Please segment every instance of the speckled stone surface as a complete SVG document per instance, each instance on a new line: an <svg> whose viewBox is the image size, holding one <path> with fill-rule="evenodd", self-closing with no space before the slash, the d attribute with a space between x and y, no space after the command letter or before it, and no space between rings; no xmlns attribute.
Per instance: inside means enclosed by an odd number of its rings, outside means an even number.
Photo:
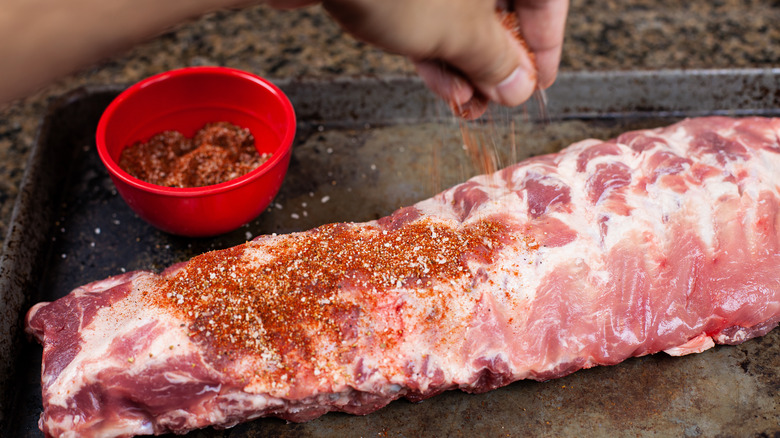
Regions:
<svg viewBox="0 0 780 438"><path fill-rule="evenodd" d="M413 68L405 58L384 53L357 41L342 32L318 6L295 11L276 11L262 5L243 10L216 12L186 24L117 56L62 79L33 95L0 109L0 236L5 236L28 152L33 144L37 127L49 103L58 96L83 84L129 84L165 70L195 65L222 65L246 70L269 78L306 77L328 78L343 75L413 73ZM780 67L780 0L694 0L683 2L676 0L605 0L598 2L572 0L561 66L564 71L682 68Z"/></svg>

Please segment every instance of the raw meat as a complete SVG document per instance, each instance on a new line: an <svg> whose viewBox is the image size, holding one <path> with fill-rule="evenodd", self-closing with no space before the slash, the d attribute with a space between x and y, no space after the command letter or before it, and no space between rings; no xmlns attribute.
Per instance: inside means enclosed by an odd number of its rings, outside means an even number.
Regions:
<svg viewBox="0 0 780 438"><path fill-rule="evenodd" d="M185 431L210 425L225 427L264 415L305 422L332 410L365 415L402 396L417 401L452 388L481 393L521 379L551 379L594 365L615 364L627 358L664 351L674 356L703 351L717 343L734 344L768 333L780 321L780 185L780 119L692 118L666 128L625 133L613 141L584 140L556 154L534 158L490 175L478 177L376 222L326 225L307 232L261 238L233 248L205 254L160 273L134 272L85 285L58 301L36 305L27 315L27 329L44 344L42 380L44 410L39 425L48 436L120 436Z"/></svg>

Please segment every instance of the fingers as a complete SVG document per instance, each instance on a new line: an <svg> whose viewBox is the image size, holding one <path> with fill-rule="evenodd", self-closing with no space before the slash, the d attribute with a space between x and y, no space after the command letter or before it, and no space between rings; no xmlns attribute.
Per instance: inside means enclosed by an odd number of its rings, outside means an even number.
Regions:
<svg viewBox="0 0 780 438"><path fill-rule="evenodd" d="M415 67L419 75L433 92L446 99L453 105L462 105L469 101L474 93L474 88L464 78L448 69L443 63L435 61L421 61L415 63Z"/></svg>
<svg viewBox="0 0 780 438"><path fill-rule="evenodd" d="M569 4L569 0L515 0L515 11L517 15L518 23L522 35L529 49L535 56L536 66L538 73L538 82L540 87L545 88L549 87L555 80L558 70L564 38L565 27Z"/></svg>
<svg viewBox="0 0 780 438"><path fill-rule="evenodd" d="M488 102L479 92L475 93L473 86L460 74L454 71L441 62L437 61L422 61L414 63L418 74L430 89L448 103L455 114L466 119L475 119L479 117L486 111Z"/></svg>
<svg viewBox="0 0 780 438"><path fill-rule="evenodd" d="M454 15L459 21L449 23L442 37L443 41L438 55L441 60L463 75L483 96L490 100L506 106L516 106L528 100L534 92L536 85L536 69L531 55L518 40L512 30L506 28L496 11L493 2L481 0L450 1L450 7L459 7L464 10Z"/></svg>
<svg viewBox="0 0 780 438"><path fill-rule="evenodd" d="M477 0L481 5L468 1L451 0L450 8L463 7L466 13L454 14L455 19L448 24L450 29L454 29L458 35L444 33L444 38L451 38L450 45L440 52L439 59L452 67L443 69L440 63L429 63L427 68L418 63L418 71L426 82L433 90L451 103L457 114L479 116L484 110L486 105L485 98L506 106L517 106L530 98L537 87L547 88L554 82L558 71L569 4L568 0L512 0L518 29L524 43L519 42L516 36L496 14L494 9L484 7L492 3L484 0ZM473 99L464 103L463 98L470 88L463 86L462 81L468 81L476 92ZM458 17L465 19L462 23L457 21Z"/></svg>
<svg viewBox="0 0 780 438"><path fill-rule="evenodd" d="M465 109L470 116L482 112L487 100L507 106L518 106L532 96L538 85L548 87L556 77L563 37L568 0L397 0L390 1L372 0L321 0L325 10L355 37L391 52L406 56L414 61L421 76L429 87L456 108ZM527 45L520 41L514 32L505 27L502 16L495 12L498 1L515 6L520 29ZM273 0L275 6L307 4L310 0Z"/></svg>

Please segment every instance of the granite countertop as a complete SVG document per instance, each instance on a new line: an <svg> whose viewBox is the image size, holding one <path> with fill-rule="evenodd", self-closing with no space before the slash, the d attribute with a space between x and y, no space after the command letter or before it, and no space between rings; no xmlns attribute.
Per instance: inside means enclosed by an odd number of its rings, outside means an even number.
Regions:
<svg viewBox="0 0 780 438"><path fill-rule="evenodd" d="M162 71L193 65L221 65L247 70L268 78L309 77L330 78L345 75L372 74L412 74L413 68L405 58L384 53L357 41L342 32L318 6L295 11L275 11L263 5L243 10L215 12L172 30L113 58L61 79L33 95L0 109L0 236L5 236L28 153L34 142L36 130L47 107L58 96L83 84L129 84ZM780 65L780 3L776 0L695 0L684 2L673 0L603 0L598 5L582 0L572 0L560 70L569 71L686 68L726 68L771 67Z"/></svg>

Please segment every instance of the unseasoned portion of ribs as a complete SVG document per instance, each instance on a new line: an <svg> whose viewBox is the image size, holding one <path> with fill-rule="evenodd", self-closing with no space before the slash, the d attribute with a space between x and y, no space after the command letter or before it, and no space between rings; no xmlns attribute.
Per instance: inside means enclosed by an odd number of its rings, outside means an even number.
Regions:
<svg viewBox="0 0 780 438"><path fill-rule="evenodd" d="M367 414L402 396L416 401L455 387L470 392L486 391L520 379L552 379L581 369L662 351L677 355L703 351L717 343L735 344L769 332L780 320L780 216L780 119L690 119L665 128L627 133L611 141L583 140L556 154L534 158L488 176L480 176L374 223L326 225L307 232L261 238L233 248L205 254L161 273L135 272L86 285L55 302L37 304L28 314L27 327L44 345L42 380L44 410L39 425L50 436L121 436L184 431L209 425L225 427L260 416L276 416L293 421L310 420L329 411Z"/></svg>

